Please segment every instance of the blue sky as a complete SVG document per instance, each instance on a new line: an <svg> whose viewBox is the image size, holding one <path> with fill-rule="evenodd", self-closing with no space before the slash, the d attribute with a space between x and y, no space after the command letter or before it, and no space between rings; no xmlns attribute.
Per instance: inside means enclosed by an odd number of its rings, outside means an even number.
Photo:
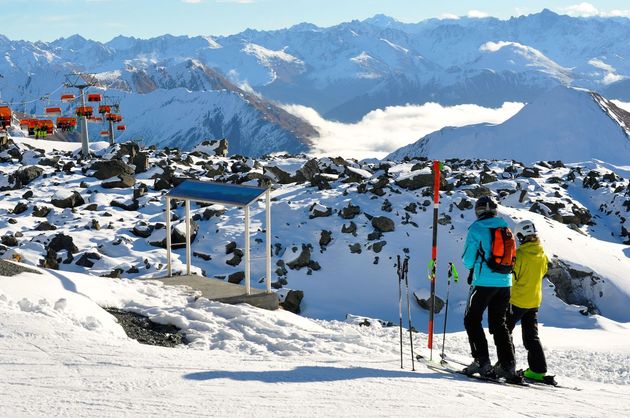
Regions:
<svg viewBox="0 0 630 418"><path fill-rule="evenodd" d="M521 1L493 0L478 1L462 0L435 1L430 0L0 0L2 19L0 33L12 39L40 40L48 41L78 33L87 38L106 42L119 34L144 38L154 37L167 33L175 35L223 35L237 33L247 28L266 30L282 28L306 21L322 26L331 26L344 21L367 18L379 13L383 13L405 22L416 22L430 17L467 16L478 17L488 15L504 18L517 15L535 13L546 7L560 13L583 16L597 15L601 16L620 15L630 17L630 2L626 0L602 0L587 2L576 0L525 0Z"/></svg>

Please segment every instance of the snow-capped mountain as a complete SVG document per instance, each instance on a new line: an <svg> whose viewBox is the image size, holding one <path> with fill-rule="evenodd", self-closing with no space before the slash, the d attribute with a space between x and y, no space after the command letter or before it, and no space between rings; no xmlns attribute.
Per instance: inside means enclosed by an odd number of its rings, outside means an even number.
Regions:
<svg viewBox="0 0 630 418"><path fill-rule="evenodd" d="M581 87L600 92L610 99L628 99L626 87L630 71L630 46L621 40L630 38L630 20L623 18L572 18L544 10L540 13L503 20L488 18L433 19L407 25L382 15L325 28L306 23L275 31L248 30L231 36L162 36L146 40L120 36L106 43L91 41L77 35L50 42L11 41L5 37L0 37L0 52L5 57L0 64L0 99L17 103L20 111L40 114L46 103L36 99L48 96L57 100L64 74L76 70L95 73L115 96L119 90L131 94L145 94L157 89L169 90L181 87L198 93L225 89L244 95L253 106L242 108L242 119L261 119L262 126L268 122L279 128L278 136L295 135L294 149L302 149L316 134L312 128L292 117L264 99L311 106L327 117L344 121L356 121L371 110L397 105L437 102L446 105L469 103L498 107L506 101L531 102L541 94L559 85ZM129 127L136 126L134 134L151 131L153 136L142 140L162 144L169 143L173 131L163 135L138 120L126 120ZM165 123L177 124L178 114L164 111ZM206 132L230 131L230 126L218 125ZM183 137L190 127L183 127L176 137ZM255 130L247 134L248 141L254 141ZM127 109L137 115L139 109ZM223 112L219 107L210 113ZM272 117L264 109L271 109Z"/></svg>
<svg viewBox="0 0 630 418"><path fill-rule="evenodd" d="M265 102L254 97L255 101L251 101L246 97L227 90L219 91L189 91L183 88L174 88L169 90L159 89L146 94L128 94L121 101L121 109L127 109L124 116L131 121L143 121L139 124L130 124L124 135L117 139L133 138L145 144L174 147L189 150L204 139L227 138L229 142L229 153L234 154L260 156L268 153L282 151L292 153L299 153L308 150L308 144L299 132L314 132L312 127L275 106L267 108L263 107Z"/></svg>
<svg viewBox="0 0 630 418"><path fill-rule="evenodd" d="M169 67L144 62L140 68L126 62L123 68L94 74L100 84L109 88L101 91L110 100L120 103L127 130L120 136L120 140L132 138L143 143L184 148L206 139L230 137L230 153L256 156L281 151L296 153L306 151L311 140L317 136L315 129L303 120L292 115L261 97L237 87L219 73L196 60L186 59L173 64ZM52 50L61 55L45 54L32 44L27 55L34 57L43 56L56 69L45 76L45 65L37 62L24 67L7 60L11 66L8 72L0 67L0 90L3 99L11 104L14 109L28 114L43 115L45 106L60 105L66 114L72 114L76 104L60 103L59 96L63 91L64 75L76 69L85 71L85 67L76 67L64 61L65 47L73 55L82 56L82 50L88 56L101 56L93 52L94 44L77 36L54 42ZM93 138L108 127L103 124L89 124L90 134ZM102 56L111 57L110 51L105 48ZM35 100L24 100L35 96ZM21 53L17 56L24 61Z"/></svg>
<svg viewBox="0 0 630 418"><path fill-rule="evenodd" d="M414 143L401 148L389 155L388 159L398 160L407 157L426 157L439 159L461 158L512 159L529 163L542 160L560 160L570 162L577 162L597 159L615 164L626 165L630 162L630 114L595 92L563 87L557 87L527 105L513 117L498 125L483 124L454 128L449 127L430 134Z"/></svg>

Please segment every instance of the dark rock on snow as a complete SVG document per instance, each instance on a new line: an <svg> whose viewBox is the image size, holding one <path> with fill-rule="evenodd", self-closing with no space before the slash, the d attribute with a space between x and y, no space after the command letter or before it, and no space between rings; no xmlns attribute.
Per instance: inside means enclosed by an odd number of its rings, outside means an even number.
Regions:
<svg viewBox="0 0 630 418"><path fill-rule="evenodd" d="M43 174L43 170L41 167L33 166L30 166L23 168L16 171L13 176L15 184L15 188L20 188L28 184Z"/></svg>
<svg viewBox="0 0 630 418"><path fill-rule="evenodd" d="M59 208L73 208L84 204L85 203L81 195L77 191L73 191L71 195L65 198L61 199L52 199L51 202L53 205Z"/></svg>
<svg viewBox="0 0 630 418"><path fill-rule="evenodd" d="M130 175L123 174L118 176L118 180L110 181L102 183L102 187L107 189L114 188L125 188L134 187L136 180L134 176Z"/></svg>
<svg viewBox="0 0 630 418"><path fill-rule="evenodd" d="M377 230L381 232L390 232L395 230L395 224L393 220L387 217L383 216L373 217L371 221L373 227Z"/></svg>
<svg viewBox="0 0 630 418"><path fill-rule="evenodd" d="M131 167L122 161L118 160L102 160L93 164L90 168L97 171L93 174L97 179L102 180L121 175L128 175L130 176L134 174L135 170Z"/></svg>
<svg viewBox="0 0 630 418"><path fill-rule="evenodd" d="M300 290L289 290L284 299L284 301L280 302L280 306L284 309L293 313L298 314L301 312L300 308L300 304L304 296L304 292Z"/></svg>
<svg viewBox="0 0 630 418"><path fill-rule="evenodd" d="M245 277L245 273L243 271L239 271L228 276L228 282L231 283L235 284L239 284L243 281Z"/></svg>

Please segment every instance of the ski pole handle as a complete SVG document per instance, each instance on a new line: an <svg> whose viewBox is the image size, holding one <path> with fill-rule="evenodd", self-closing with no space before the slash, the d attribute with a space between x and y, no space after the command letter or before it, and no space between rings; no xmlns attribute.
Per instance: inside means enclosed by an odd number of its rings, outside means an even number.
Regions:
<svg viewBox="0 0 630 418"><path fill-rule="evenodd" d="M459 279L459 274L454 264L455 263L449 262L449 266L448 275L449 279L451 276L453 277L455 282L458 283Z"/></svg>
<svg viewBox="0 0 630 418"><path fill-rule="evenodd" d="M432 281L434 279L435 273L435 260L431 259L428 264L427 269L427 274L428 280Z"/></svg>

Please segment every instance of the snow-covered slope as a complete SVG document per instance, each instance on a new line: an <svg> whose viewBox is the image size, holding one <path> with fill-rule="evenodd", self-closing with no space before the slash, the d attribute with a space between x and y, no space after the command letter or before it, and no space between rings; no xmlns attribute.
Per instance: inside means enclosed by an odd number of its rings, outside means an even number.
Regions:
<svg viewBox="0 0 630 418"><path fill-rule="evenodd" d="M167 287L153 281L102 278L74 273L37 270L7 277L4 264L0 276L0 314L2 318L0 345L0 410L4 416L209 416L414 416L420 413L435 416L510 416L533 410L537 416L625 416L630 412L624 399L630 395L628 369L630 328L599 317L597 329L540 327L540 333L548 358L549 367L563 385L573 389L521 388L487 384L431 370L417 361L411 372L407 343L404 352L405 370L400 370L397 327L384 328L375 320L368 327L349 322L311 320L283 311L269 312L246 306L232 306L193 297L182 287ZM115 318L101 307L118 308L150 317L155 323L178 325L191 344L170 348L142 345L127 337ZM464 333L449 333L447 352L466 359L467 343ZM425 333L414 334L416 352L427 354ZM515 333L518 365L527 364L519 335ZM589 319L582 317L583 326Z"/></svg>
<svg viewBox="0 0 630 418"><path fill-rule="evenodd" d="M25 144L54 148L53 142L16 140L20 148L9 147L3 154L1 185L5 194L0 210L5 215L0 225L4 258L17 257L32 265L45 264L69 271L136 278L164 274L165 252L158 244L165 236L162 194L182 177L250 184L273 184L272 216L274 284L278 289L297 289L305 291L302 309L309 316L337 319L353 313L392 320L396 315L395 256L407 250L411 257L412 290L422 294L428 290L425 269L431 242L431 215L422 178L429 168L426 162L386 163L324 158L310 161L302 157L274 156L260 160L211 157L199 152L147 151L148 165L128 183L112 188L103 186L112 180L98 180L87 162L76 163L73 154L31 151ZM560 298L616 320L627 321L630 290L625 276L630 238L626 221L628 209L628 170L601 163L523 165L509 161L450 161L445 175L451 191L444 193L440 232L440 260L459 263L466 230L475 217L471 208L480 193L494 193L505 204L502 213L514 222L524 217L540 224L544 245L557 266L554 281ZM226 252L227 243L243 246L241 210L193 205L192 213L199 228L193 246L195 272L220 279L243 270L242 259ZM257 260L264 255L264 206L252 205L252 257ZM118 145L111 149L95 144L94 150L107 161L117 155L124 161L137 161L132 148ZM56 207L51 198L75 191L84 201L73 209ZM556 309L564 309L550 293L540 317L556 325ZM468 293L464 285L450 290L453 309L461 314ZM71 238L77 248L62 247L49 254L52 238L60 233ZM263 262L252 262L252 278L262 278L265 273ZM174 252L174 270L182 270L183 249ZM182 207L173 210L181 229ZM438 281L438 295L445 295L445 282ZM415 307L415 314L424 317L427 313ZM461 322L453 322L454 329L461 329Z"/></svg>
<svg viewBox="0 0 630 418"><path fill-rule="evenodd" d="M513 117L498 125L475 125L458 128L446 128L428 135L416 142L394 152L386 158L397 160L406 157L426 157L438 159L461 158L511 159L529 163L541 160L560 160L568 162L576 162L597 159L611 163L625 165L630 162L630 114L597 94L582 90L563 87L558 87L527 105Z"/></svg>
<svg viewBox="0 0 630 418"><path fill-rule="evenodd" d="M567 165L546 161L527 167L515 161L449 160L445 166L438 234L439 250L437 296L446 294L445 266L452 260L465 278L459 259L476 197L490 193L501 201L500 215L513 221L533 219L552 263L540 313L540 334L547 354L549 369L563 385L580 389L527 389L487 384L440 373L416 363L416 372L409 371L410 349L404 347L405 370L400 370L397 327L383 327L378 320L344 319L348 313L395 321L398 316L398 293L394 262L396 255L408 253L410 288L414 295L425 298L430 285L425 275L432 234L429 161L415 160L404 162L355 161L336 158L311 159L276 154L260 160L207 156L199 146L195 152L138 149L132 145L93 143L94 161L78 160L79 145L16 138L0 151L0 237L2 258L36 271L7 276L18 267L0 262L0 409L3 415L119 415L220 415L329 416L352 411L349 415L407 415L458 416L465 413L477 416L513 415L534 408L537 416L625 416L628 378L630 285L627 278L630 237L626 223L630 199L629 170L598 161ZM182 177L272 186L273 286L281 299L290 290L303 290L302 317L283 311L269 312L246 306L228 306L201 298L184 287L168 287L149 279L165 275L163 194ZM191 208L196 232L192 245L194 271L215 280L243 270L238 250L226 255L226 243L243 247L242 210L193 204ZM118 323L102 308L118 308L151 318L156 323L177 326L190 344L170 349L144 346L127 338ZM468 290L464 282L451 285L446 352L463 361L469 360L469 349L462 322ZM252 204L252 274L254 285L264 275L263 204ZM425 356L427 313L411 297L415 348ZM112 179L98 180L93 162L105 172L121 168L132 182L111 186ZM525 367L527 356L517 331L515 337L518 366ZM174 249L173 271L183 271L183 249ZM173 207L174 230L180 230L184 208ZM443 311L436 315L436 331L442 331ZM435 394L416 400L418 392Z"/></svg>

